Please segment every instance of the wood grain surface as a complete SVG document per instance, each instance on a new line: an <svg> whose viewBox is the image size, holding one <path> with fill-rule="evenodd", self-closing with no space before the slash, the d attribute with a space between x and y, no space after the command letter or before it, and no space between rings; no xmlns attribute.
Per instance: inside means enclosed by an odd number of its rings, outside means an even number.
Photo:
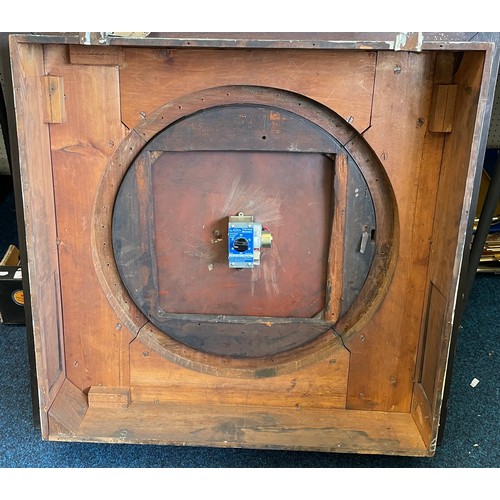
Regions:
<svg viewBox="0 0 500 500"><path fill-rule="evenodd" d="M272 40L237 38L231 46L206 34L177 39L168 46L153 46L157 34L136 45L114 39L113 46L76 46L72 34L60 39L20 35L11 45L21 184L43 439L47 440L232 447L430 456L434 455L461 268L475 180L491 45L482 41L469 50L467 34L449 34L461 42L452 51L440 45L440 34L431 34L422 52L415 32L396 50L376 50L394 43L392 33L377 41L364 38L337 51L321 34L295 41L291 48L283 48L284 34ZM227 218L240 212L253 216L273 233L273 247L263 250L261 266L250 272L236 271L227 266Z"/></svg>

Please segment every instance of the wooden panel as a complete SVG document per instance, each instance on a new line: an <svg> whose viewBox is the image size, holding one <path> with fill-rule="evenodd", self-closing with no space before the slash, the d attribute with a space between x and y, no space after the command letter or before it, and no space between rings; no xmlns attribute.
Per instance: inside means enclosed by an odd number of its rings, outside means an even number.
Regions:
<svg viewBox="0 0 500 500"><path fill-rule="evenodd" d="M235 317L222 321L216 316L211 318L204 315L235 313L278 317L285 306L290 313L281 316L292 316L301 302L310 307L309 317L314 316L323 309L326 286L326 258L329 233L331 172L330 159L321 155L306 155L309 167L305 173L310 174L319 166L316 176L303 176L303 160L292 153L272 154L272 169L259 153L188 153L163 153L164 163L156 166L166 179L156 178L156 186L150 178L151 170L143 155L139 156L136 167L124 181L115 205L114 226L114 246L121 275L135 301L160 329L180 341L207 352L233 356L259 357L294 348L317 337L331 326L320 320L312 322L255 318L255 322ZM282 253L276 254L276 246L263 256L261 266L249 272L229 269L227 259L227 238L222 236L227 229L227 214L241 210L253 212L257 218L271 227L276 242L284 242ZM218 174L217 167L230 159L241 175ZM300 266L297 260L297 247L304 262L319 262L317 273ZM195 313L196 317L170 315L173 312ZM309 228L309 219L323 221L314 228ZM307 191L315 202L307 206ZM205 207L202 211L193 214L192 207ZM304 210L311 215L305 222L302 216ZM214 230L219 230L221 237L214 239ZM217 255L211 247L222 246ZM295 237L299 233L308 234L308 238ZM280 287L284 292L278 295L274 287ZM209 305L223 307L219 310L209 309ZM250 179L254 184L248 188L245 183ZM284 176L290 183L281 186ZM262 185L263 179L269 178L271 172L271 180ZM153 211L153 198L159 201ZM240 181L246 171L246 181ZM187 162L189 168L180 168ZM298 196L289 196L295 190ZM164 298L172 297L169 304ZM127 236L119 239L115 234Z"/></svg>
<svg viewBox="0 0 500 500"><path fill-rule="evenodd" d="M247 358L239 356L229 356L215 355L202 351L197 347L191 347L181 340L176 340L151 324L147 324L138 332L137 339L164 358L184 368L208 375L213 375L219 377L244 378L258 379L269 378L284 374L291 373L330 358L340 349L344 347L339 336L329 329L330 324L322 322L324 335L319 335L310 342L298 346L292 345L290 349L273 355L269 355L258 358ZM289 335L294 336L294 328L288 328L291 332L287 331L287 322L277 325L273 322L271 327L280 326L277 332L278 339L285 338ZM252 334L261 332L251 323L243 323L237 318L244 326L242 339L247 332ZM271 330L265 319L255 325ZM218 330L214 328L214 336L218 335ZM228 322L227 327L234 323ZM318 326L313 322L313 328ZM311 330L310 321L308 326Z"/></svg>
<svg viewBox="0 0 500 500"><path fill-rule="evenodd" d="M163 153L152 167L152 198L154 202L154 237L157 257L159 305L166 312L278 317L315 317L325 306L326 266L330 229L331 193L333 165L328 158L319 154L238 152L232 153L186 153ZM229 268L227 257L227 232L228 216L240 213L253 216L273 233L272 248L262 250L260 266L240 271Z"/></svg>
<svg viewBox="0 0 500 500"><path fill-rule="evenodd" d="M42 86L44 90L45 98L44 119L45 123L62 123L66 120L65 111L64 92L63 81L62 77L49 75L42 77Z"/></svg>
<svg viewBox="0 0 500 500"><path fill-rule="evenodd" d="M416 350L420 331L419 315L422 310L425 287L420 287L420 294L414 294L415 281L421 280L425 283L425 275L413 274L413 265L420 256L412 256L415 234L414 221L421 162L426 128L419 125L419 119L426 119L430 105L433 80L434 54L379 53L378 59L372 125L364 136L382 160L395 192L399 221L399 255L393 280L380 308L368 324L348 342L348 347L352 354L347 404L348 408L380 410L409 411L411 399ZM401 102L408 102L404 107Z"/></svg>
<svg viewBox="0 0 500 500"><path fill-rule="evenodd" d="M180 402L196 404L229 404L269 406L283 406L295 409L303 407L324 408L344 408L349 360L349 352L345 349L339 349L324 360L312 366L300 369L299 365L290 373L273 377L257 378L241 378L225 376L212 376L189 370L165 359L154 352L138 338L130 345L132 401Z"/></svg>
<svg viewBox="0 0 500 500"><path fill-rule="evenodd" d="M451 324L447 319L448 300L437 288L434 284L430 282L427 309L423 318L423 330L419 356L416 371L416 377L412 405L412 414L426 444L430 450L436 450L437 434L440 419L439 414L442 401L441 397L447 361L448 350L451 334L450 330Z"/></svg>
<svg viewBox="0 0 500 500"><path fill-rule="evenodd" d="M441 165L445 135L428 131L425 137L415 213L414 226L414 245L413 250L415 271L412 275L409 282L409 292L418 295L425 294L422 310L413 309L410 313L412 322L421 322L421 332L415 367L415 381L412 405L412 414L426 444L430 448L435 446L435 442L431 444L431 428L433 424L430 403L419 381L419 374L422 363L423 348L425 339L424 333L428 311L429 294L433 287L429 286L429 263L438 187ZM436 65L434 75L435 85L448 84L452 82L456 64L457 55L446 52L436 54ZM428 276L424 282L420 279L424 274Z"/></svg>
<svg viewBox="0 0 500 500"><path fill-rule="evenodd" d="M49 328L56 328L52 335L47 335L42 338L43 351L47 353L45 363L46 380L49 390L57 386L57 382L65 372L64 363L63 341L61 321L61 313L59 301L59 282L57 274L55 272L47 278L48 282L42 281L36 285L45 300L44 303L45 314L41 316L41 327L45 332Z"/></svg>
<svg viewBox="0 0 500 500"><path fill-rule="evenodd" d="M157 404L153 406L148 403L132 403L126 410L106 409L89 409L76 435L66 437L70 440L89 440L101 442L166 444L179 445L298 450L311 451L376 454L392 454L422 456L429 455L419 434L415 428L410 414L362 411L297 409L224 405L188 405L181 403Z"/></svg>
<svg viewBox="0 0 500 500"><path fill-rule="evenodd" d="M53 404L50 409L49 416L49 427L51 438L58 434L69 434L73 435L77 433L83 418L84 417L88 407L86 395L79 389L66 379L62 385Z"/></svg>
<svg viewBox="0 0 500 500"><path fill-rule="evenodd" d="M38 381L42 431L44 438L49 434L45 414L64 379L63 348L62 331L60 327L60 312L59 279L54 208L54 200L49 143L49 130L43 119L44 114L43 103L39 98L43 93L41 78L44 72L43 65L43 52L40 46L34 45L12 44L10 53L13 65L13 82L15 97L17 134L19 147L19 172L22 185L30 187L22 195L23 207L25 220L27 263L30 281L30 295L32 314L32 324L35 347L36 365Z"/></svg>
<svg viewBox="0 0 500 500"><path fill-rule="evenodd" d="M447 300L431 282L431 288L427 318L425 331L424 350L420 375L419 380L429 400L431 400L435 391L439 354L443 331Z"/></svg>
<svg viewBox="0 0 500 500"><path fill-rule="evenodd" d="M456 99L458 89L457 85L451 84L445 85L439 84L435 86L429 119L429 130L433 132L451 132L454 118Z"/></svg>
<svg viewBox="0 0 500 500"><path fill-rule="evenodd" d="M364 176L359 169L355 169L350 166L346 189L346 214L343 251L344 255L344 273L341 310L341 316L348 314L350 307L356 300L363 289L377 253L386 260L389 255L384 249L377 249L375 239L379 227L382 232L385 223L384 219L390 219L393 215L395 209L394 205L382 214L377 206L378 213L376 217L373 195L367 184ZM392 196L383 196L383 202L386 207L390 207L393 202ZM388 239L391 246L395 246L394 239L397 231L393 231Z"/></svg>
<svg viewBox="0 0 500 500"><path fill-rule="evenodd" d="M288 131L297 130L297 126L288 128L286 121L291 118L302 123L304 130L300 130L300 140L297 144L300 150L315 152L332 152L331 148L324 150L323 145L329 143L334 152L339 150L334 146L345 145L357 135L357 131L338 114L299 94L268 87L259 86L227 85L212 87L189 94L183 94L176 100L167 102L150 114L144 116L134 129L144 141L150 142L169 125L177 121L175 131L178 125L181 132L187 123L186 133L190 127L195 139L193 146L204 143L208 150L214 149L207 136L196 129L197 123L204 124L203 116L211 116L221 110L213 109L222 105L226 107L222 112L231 116L233 106L243 111L238 128L248 133L250 127L244 127L246 109L256 106L264 112L255 124L255 128L261 128L266 134L266 140L252 141L257 150L268 150L267 141L282 146L288 141L287 151L296 151L295 141L290 142L291 137L281 138L279 132L283 128ZM226 127L217 126L215 130L223 130L230 135L231 142L237 140L242 147L247 141ZM166 135L174 151L178 150L179 142L174 140L171 144L169 139L175 139L175 133L170 138L167 130ZM322 138L315 136L319 128L329 133ZM227 143L227 136L216 140L215 145ZM251 136L259 137L253 129Z"/></svg>
<svg viewBox="0 0 500 500"><path fill-rule="evenodd" d="M98 183L108 159L122 139L124 130L120 120L117 68L88 66L80 67L70 65L64 47L50 46L46 48L46 72L60 75L64 80L67 108L67 119L65 123L51 125L51 141L60 263L61 285L64 307L63 311L66 354L67 376L81 390L100 383L111 386L120 384L120 355L122 342L127 342L126 337L122 337L121 326L116 316L109 306L96 277L91 256L90 231L94 198ZM86 296L84 309L82 309L82 296ZM82 101L93 105L81 106ZM94 354L98 352L105 353L102 357Z"/></svg>
<svg viewBox="0 0 500 500"><path fill-rule="evenodd" d="M279 88L296 92L316 100L336 111L359 131L365 130L370 125L371 102L376 54L369 52L354 52L283 51L277 52L269 50L250 51L244 50L178 50L125 48L124 60L120 70L120 79L123 122L132 129L142 118L167 102L186 94L199 90L222 85L255 85Z"/></svg>
<svg viewBox="0 0 500 500"><path fill-rule="evenodd" d="M258 317L213 315L197 315L169 314L165 313L151 319L152 323L163 332L182 343L206 353L239 358L253 358L267 356L271 356L291 350L318 339L323 333L327 336L332 324L319 318L315 319Z"/></svg>

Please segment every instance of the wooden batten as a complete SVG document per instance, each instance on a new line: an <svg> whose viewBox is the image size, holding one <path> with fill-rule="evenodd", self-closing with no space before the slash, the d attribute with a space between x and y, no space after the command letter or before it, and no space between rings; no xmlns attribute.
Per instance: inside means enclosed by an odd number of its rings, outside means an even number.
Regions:
<svg viewBox="0 0 500 500"><path fill-rule="evenodd" d="M427 328L429 317L429 300L433 287L429 285L429 262L431 251L433 230L439 183L435 182L440 175L444 143L447 134L435 133L428 130L425 136L420 173L415 219L414 223L415 243L413 251L418 263L412 284L413 293L420 294L424 297L421 310L413 310L414 321L421 325L421 331L415 366L414 387L411 410L412 414L426 444L430 449L434 446L431 442L432 430L431 406L420 382L423 364L424 349L430 337L435 336L435 332ZM455 63L455 54L446 52L436 54L436 64L434 74L434 89L439 85L452 85ZM431 356L431 348L426 351ZM429 358L426 363L431 363Z"/></svg>
<svg viewBox="0 0 500 500"><path fill-rule="evenodd" d="M95 408L89 410L74 439L99 442L120 443L181 444L185 446L210 446L328 452L375 454L392 454L416 456L430 456L409 413L334 410L273 408L257 406L217 405L174 403L165 404L133 403L126 409ZM304 421L310 422L307 426L302 426Z"/></svg>
<svg viewBox="0 0 500 500"><path fill-rule="evenodd" d="M195 404L200 401L209 404L232 404L268 406L278 406L291 409L301 407L344 408L349 364L349 352L342 348L337 349L323 360L307 366L298 366L286 373L270 377L243 378L236 368L231 373L225 365L224 359L220 359L219 375L206 376L208 372L188 370L156 353L147 344L148 339L140 334L130 347L131 396L133 401L155 401L159 403L174 402Z"/></svg>
<svg viewBox="0 0 500 500"><path fill-rule="evenodd" d="M164 50L131 47L124 51L121 83L123 122L130 128L134 127L155 110L166 103L199 90L231 84L242 84L284 89L314 98L334 110L346 120L350 121L355 129L362 133L370 124L372 90L376 61L375 52L337 51L322 52L293 50L280 52L268 49L246 51L230 49L221 51L208 48L204 50L193 50L189 48ZM342 75L356 72L356 78L345 79ZM311 71L315 72L315 78L309 77ZM175 78L171 77L175 67ZM291 71L291 67L298 68Z"/></svg>
<svg viewBox="0 0 500 500"><path fill-rule="evenodd" d="M88 404L90 408L127 408L130 401L130 389L120 387L114 388L98 386L90 387L88 394Z"/></svg>
<svg viewBox="0 0 500 500"><path fill-rule="evenodd" d="M110 47L94 46L71 45L68 47L69 53L69 57L71 64L88 65L119 65L122 61L122 49L119 47Z"/></svg>
<svg viewBox="0 0 500 500"><path fill-rule="evenodd" d="M58 250L61 281L60 286L64 308L64 322L67 374L72 383L84 391L100 384L112 387L121 386L120 362L127 339L119 317L109 307L93 267L91 241L92 209L98 184L109 159L124 136L124 129L120 119L119 104L118 71L116 67L104 66L72 65L67 62L67 52L63 46L55 46L45 54L45 72L61 75L63 79L67 103L66 110L67 119L64 123L50 125L50 143L52 158L52 179L56 207L55 216L58 232ZM85 296L86 307L99 313L101 327L96 328L95 318L88 314L81 316L82 306L81 300L82 292ZM98 356L87 356L86 351L90 348L109 352L105 359ZM94 106L100 110L101 119L96 119ZM92 106L79 106L79 102L92 103Z"/></svg>
<svg viewBox="0 0 500 500"><path fill-rule="evenodd" d="M334 186L332 227L330 241L327 278L327 302L325 308L325 320L334 322L339 319L342 311L343 288L344 246L337 243L344 240L345 236L345 221L347 206L347 192L348 170L347 157L342 154L338 154L335 158Z"/></svg>

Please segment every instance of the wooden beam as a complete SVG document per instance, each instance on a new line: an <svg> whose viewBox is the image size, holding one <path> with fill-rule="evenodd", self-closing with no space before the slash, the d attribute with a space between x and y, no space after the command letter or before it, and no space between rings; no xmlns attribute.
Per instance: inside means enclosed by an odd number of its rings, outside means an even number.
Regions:
<svg viewBox="0 0 500 500"><path fill-rule="evenodd" d="M345 223L347 199L347 188L348 168L347 157L343 154L337 154L335 157L335 168L333 196L333 211L331 237L330 240L327 276L327 293L325 311L325 320L334 322L339 319L342 307L343 273L344 251L344 243Z"/></svg>

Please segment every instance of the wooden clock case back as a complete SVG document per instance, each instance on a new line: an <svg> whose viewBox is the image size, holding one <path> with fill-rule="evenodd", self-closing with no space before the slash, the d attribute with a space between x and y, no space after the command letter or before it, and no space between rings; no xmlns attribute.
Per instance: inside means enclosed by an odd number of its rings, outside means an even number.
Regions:
<svg viewBox="0 0 500 500"><path fill-rule="evenodd" d="M494 40L465 33L207 34L161 33L139 39L90 33L10 36L10 53L18 150L15 175L22 198L27 282L36 367L36 383L42 439L50 440L262 448L431 456L435 453L460 286L480 174L488 106L499 64ZM262 249L259 265L247 270L228 266L228 220L239 213L251 216L272 233L272 246Z"/></svg>

